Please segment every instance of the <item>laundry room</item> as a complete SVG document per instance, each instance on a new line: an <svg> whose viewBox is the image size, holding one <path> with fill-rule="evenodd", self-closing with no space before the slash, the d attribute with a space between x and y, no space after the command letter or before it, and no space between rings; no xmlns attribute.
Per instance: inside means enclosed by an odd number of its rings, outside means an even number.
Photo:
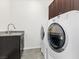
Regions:
<svg viewBox="0 0 79 59"><path fill-rule="evenodd" d="M79 39L79 22L79 0L0 0L0 59L79 59Z"/></svg>

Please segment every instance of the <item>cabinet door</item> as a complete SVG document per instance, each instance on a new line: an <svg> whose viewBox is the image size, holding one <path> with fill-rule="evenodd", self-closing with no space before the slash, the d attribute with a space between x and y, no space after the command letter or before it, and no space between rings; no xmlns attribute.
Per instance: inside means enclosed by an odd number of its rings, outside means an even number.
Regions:
<svg viewBox="0 0 79 59"><path fill-rule="evenodd" d="M59 15L60 14L65 13L72 10L79 10L79 0L53 0L55 1L51 3L49 7L49 19Z"/></svg>
<svg viewBox="0 0 79 59"><path fill-rule="evenodd" d="M50 19L55 16L56 12L55 5L55 1L54 1L50 4L49 9L49 19Z"/></svg>
<svg viewBox="0 0 79 59"><path fill-rule="evenodd" d="M74 0L71 0L71 10L74 10Z"/></svg>
<svg viewBox="0 0 79 59"><path fill-rule="evenodd" d="M63 9L64 3L63 5L64 1L62 0L57 0L58 4L57 2L58 6L57 4L58 8L58 14L62 14L64 10L64 7Z"/></svg>
<svg viewBox="0 0 79 59"><path fill-rule="evenodd" d="M79 0L74 0L74 8L75 10L79 10Z"/></svg>
<svg viewBox="0 0 79 59"><path fill-rule="evenodd" d="M1 42L3 42L3 38L1 36L0 39L0 58L3 57L3 45L5 45Z"/></svg>
<svg viewBox="0 0 79 59"><path fill-rule="evenodd" d="M67 13L69 10L70 12L71 6L71 0L64 0L66 5L65 9Z"/></svg>
<svg viewBox="0 0 79 59"><path fill-rule="evenodd" d="M66 12L66 0L62 0L62 8L61 12L63 12L61 14Z"/></svg>
<svg viewBox="0 0 79 59"><path fill-rule="evenodd" d="M50 4L49 9L49 19L51 19L51 18L56 16L59 15L59 8L58 4L59 6L58 0L55 0Z"/></svg>
<svg viewBox="0 0 79 59"><path fill-rule="evenodd" d="M60 7L59 0L55 0L55 11L56 15L55 16L59 15L60 10L59 9Z"/></svg>
<svg viewBox="0 0 79 59"><path fill-rule="evenodd" d="M60 0L58 1L62 3L60 3L62 8L61 8L60 12L62 13L60 14L67 12L71 10L71 5L72 1L70 0ZM73 9L73 6L72 7Z"/></svg>
<svg viewBox="0 0 79 59"><path fill-rule="evenodd" d="M72 10L79 10L79 0L62 0L63 2L62 1L62 6L63 10L60 10L64 13Z"/></svg>
<svg viewBox="0 0 79 59"><path fill-rule="evenodd" d="M52 14L53 10L52 12L53 8L53 2L49 7L49 19L52 18L53 12Z"/></svg>

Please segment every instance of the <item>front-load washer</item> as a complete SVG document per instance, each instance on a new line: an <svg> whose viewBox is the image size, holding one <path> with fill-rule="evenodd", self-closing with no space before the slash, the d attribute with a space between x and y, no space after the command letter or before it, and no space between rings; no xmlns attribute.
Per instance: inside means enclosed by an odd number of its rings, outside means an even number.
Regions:
<svg viewBox="0 0 79 59"><path fill-rule="evenodd" d="M41 29L40 33L41 39L41 51L44 56L44 43L45 31L43 25L41 25Z"/></svg>
<svg viewBox="0 0 79 59"><path fill-rule="evenodd" d="M51 19L48 24L48 30L47 28L48 32L47 34L48 36L48 40L47 38L46 43L47 49L46 47L47 52L47 56L46 54L47 58L45 59L79 59L79 11L73 10L75 11L72 11L65 13L61 15L59 16L61 17L56 17Z"/></svg>

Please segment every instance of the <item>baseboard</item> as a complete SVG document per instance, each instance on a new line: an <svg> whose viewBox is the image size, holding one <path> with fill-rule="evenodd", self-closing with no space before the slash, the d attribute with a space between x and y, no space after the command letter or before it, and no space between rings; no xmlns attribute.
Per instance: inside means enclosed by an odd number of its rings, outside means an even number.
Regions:
<svg viewBox="0 0 79 59"><path fill-rule="evenodd" d="M39 47L27 47L29 48L24 48L24 50L32 49L41 48Z"/></svg>

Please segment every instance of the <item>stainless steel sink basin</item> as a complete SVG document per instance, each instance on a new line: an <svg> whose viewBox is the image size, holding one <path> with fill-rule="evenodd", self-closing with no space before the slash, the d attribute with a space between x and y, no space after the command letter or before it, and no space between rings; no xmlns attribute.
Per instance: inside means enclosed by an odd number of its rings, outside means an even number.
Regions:
<svg viewBox="0 0 79 59"><path fill-rule="evenodd" d="M14 36L23 35L24 33L24 31L9 31L9 34L8 31L1 31L0 34L0 36Z"/></svg>

